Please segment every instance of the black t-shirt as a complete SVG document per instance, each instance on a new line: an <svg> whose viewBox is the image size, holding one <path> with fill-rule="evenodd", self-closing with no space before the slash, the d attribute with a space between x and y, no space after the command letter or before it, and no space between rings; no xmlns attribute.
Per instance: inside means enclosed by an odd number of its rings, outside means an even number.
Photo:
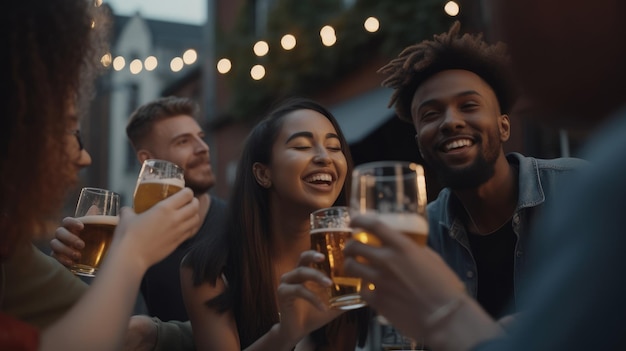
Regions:
<svg viewBox="0 0 626 351"><path fill-rule="evenodd" d="M225 223L226 205L224 200L212 196L210 208L201 227L195 236L187 240L177 247L171 254L161 261L149 268L142 281L140 289L146 305L149 314L165 321L172 320L184 321L188 320L187 314L182 297L180 278L180 262L194 244L214 233L220 233L223 229Z"/></svg>
<svg viewBox="0 0 626 351"><path fill-rule="evenodd" d="M496 231L488 235L480 235L469 233L468 237L473 255L477 265L478 292L477 299L483 308L494 318L500 318L515 311L514 292L514 269L515 247L518 238L513 231L511 219L506 224Z"/></svg>

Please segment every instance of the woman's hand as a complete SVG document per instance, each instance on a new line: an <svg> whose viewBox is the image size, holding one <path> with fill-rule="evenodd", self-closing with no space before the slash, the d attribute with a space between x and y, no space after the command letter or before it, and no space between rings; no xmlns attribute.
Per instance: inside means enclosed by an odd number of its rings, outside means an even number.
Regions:
<svg viewBox="0 0 626 351"><path fill-rule="evenodd" d="M131 208L123 208L118 225L115 232L114 245L118 245L128 254L135 258L142 268L146 269L168 255L181 243L194 235L199 225L200 219L198 212L198 200L193 196L193 192L188 188L186 188L159 202L147 211L137 215Z"/></svg>
<svg viewBox="0 0 626 351"><path fill-rule="evenodd" d="M311 263L324 261L324 255L311 249L302 253L297 268L283 275L277 293L280 315L279 333L281 337L294 343L294 345L310 333L331 321L343 313L344 311L329 308L327 288L332 285L332 281L323 272L311 267Z"/></svg>

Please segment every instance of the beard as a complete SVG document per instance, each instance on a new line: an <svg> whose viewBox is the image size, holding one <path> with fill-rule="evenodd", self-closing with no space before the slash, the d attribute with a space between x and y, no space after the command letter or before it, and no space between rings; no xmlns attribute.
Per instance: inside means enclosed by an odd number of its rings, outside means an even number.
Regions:
<svg viewBox="0 0 626 351"><path fill-rule="evenodd" d="M434 166L436 175L441 184L454 190L462 190L475 188L488 181L495 174L495 160L491 161L486 159L481 153L473 163L466 167L459 169L452 169L444 165Z"/></svg>
<svg viewBox="0 0 626 351"><path fill-rule="evenodd" d="M194 195L198 195L206 193L212 188L215 182L213 176L209 177L211 178L202 179L200 182L191 177L185 180L185 186L190 188L194 193Z"/></svg>
<svg viewBox="0 0 626 351"><path fill-rule="evenodd" d="M487 145L485 150L481 135L475 136L476 143L480 148L478 155L474 161L468 166L461 168L452 168L440 159L434 156L436 152L427 155L423 155L425 161L431 168L434 172L441 185L448 187L454 190L463 190L475 188L483 184L493 177L495 170L495 165L501 150L501 143L496 143L496 145ZM488 139L499 141L500 137L499 133L495 133Z"/></svg>

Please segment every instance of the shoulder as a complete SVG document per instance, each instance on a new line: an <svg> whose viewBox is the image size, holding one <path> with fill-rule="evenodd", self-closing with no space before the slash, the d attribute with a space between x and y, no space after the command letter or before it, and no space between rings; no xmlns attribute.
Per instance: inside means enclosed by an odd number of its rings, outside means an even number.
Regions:
<svg viewBox="0 0 626 351"><path fill-rule="evenodd" d="M543 159L526 156L516 153L511 153L507 155L507 160L512 164L519 164L520 170L536 168L539 171L545 170L552 171L565 171L565 172L577 170L587 167L590 163L582 158L564 157L549 159Z"/></svg>

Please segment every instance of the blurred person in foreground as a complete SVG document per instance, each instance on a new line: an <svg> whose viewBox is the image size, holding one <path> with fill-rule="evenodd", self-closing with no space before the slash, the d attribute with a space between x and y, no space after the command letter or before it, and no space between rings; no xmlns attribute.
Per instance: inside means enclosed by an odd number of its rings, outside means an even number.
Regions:
<svg viewBox="0 0 626 351"><path fill-rule="evenodd" d="M511 134L510 113L517 98L506 48L502 42L492 45L484 41L481 34L459 34L460 24L457 20L447 32L406 48L398 57L378 71L390 76L381 84L395 90L390 102L401 119L413 124L417 133L415 138L424 162L444 186L437 198L428 205L429 234L428 241L430 247L440 255L464 283L470 296L476 299L492 317L498 319L517 312L517 301L522 295L522 282L527 274L528 242L531 238L530 223L543 207L549 204L558 192L557 187L574 171L586 163L580 159L562 158L547 160L524 156L519 153L505 154L503 146Z"/></svg>
<svg viewBox="0 0 626 351"><path fill-rule="evenodd" d="M174 321L189 321L182 298L180 282L180 263L183 257L193 245L211 235L222 231L226 209L225 201L210 194L209 191L216 182L210 163L209 147L204 141L205 133L196 120L199 110L197 103L188 98L171 96L156 99L139 107L131 114L126 130L128 138L134 149L139 163L152 158L167 160L174 163L184 169L185 185L194 191L194 195L199 201L199 214L202 224L194 236L183 242L167 257L150 268L143 277L140 290L145 301L148 312L153 319L146 316L132 316L131 325L138 332L135 336L143 335L143 340L138 339L134 342L147 345L160 341L157 348L187 350L193 348L190 323L178 323ZM70 266L75 258L79 257L81 248L84 244L78 235L83 227L81 222L69 217L64 219L63 227L57 229L56 238L51 241L54 257L66 266ZM171 323L161 323L161 321L171 321Z"/></svg>
<svg viewBox="0 0 626 351"><path fill-rule="evenodd" d="M190 189L185 189L140 216L128 208L123 209L107 259L93 284L75 304L58 319L42 321L38 315L53 312L43 309L39 299L55 300L74 284L68 278L71 274L33 246L31 240L43 232L45 222L59 213L64 194L78 179L78 171L90 163L89 154L83 149L78 132L78 117L85 106L84 98L90 96L95 70L103 51L104 16L90 2L71 0L47 1L28 0L6 7L0 16L10 30L2 32L2 41L6 49L2 55L2 83L7 93L2 105L4 126L0 136L0 255L1 273L0 349L21 350L115 350L121 347L141 278L149 266L166 256L184 239L190 237L199 224L197 213L198 203ZM46 275L53 275L68 285L51 288L37 285ZM49 309L66 309L68 306L50 305ZM17 305L23 307L20 314L13 310ZM22 272L24 267L33 267L26 273Z"/></svg>
<svg viewBox="0 0 626 351"><path fill-rule="evenodd" d="M621 17L626 10L626 3L612 0L583 1L547 0L515 1L490 1L495 30L509 46L517 78L543 121L562 128L583 128L592 132L581 155L592 164L564 184L568 191L559 193L540 215L531 230L534 234L530 246L536 259L520 307L524 312L506 333L467 293L462 282L432 249L418 247L373 217L354 217L351 225L371 230L385 243L381 248L370 247L354 241L346 245L345 254L355 257L360 256L368 261L366 265L350 258L346 263L346 270L376 284L376 291L364 291L363 297L404 332L415 337L424 336L431 347L437 350L571 350L575 349L626 350L625 303L626 279L619 268L626 242L622 220L622 204L626 194L626 164L622 161L626 150L626 96L621 88L626 80L626 24Z"/></svg>

